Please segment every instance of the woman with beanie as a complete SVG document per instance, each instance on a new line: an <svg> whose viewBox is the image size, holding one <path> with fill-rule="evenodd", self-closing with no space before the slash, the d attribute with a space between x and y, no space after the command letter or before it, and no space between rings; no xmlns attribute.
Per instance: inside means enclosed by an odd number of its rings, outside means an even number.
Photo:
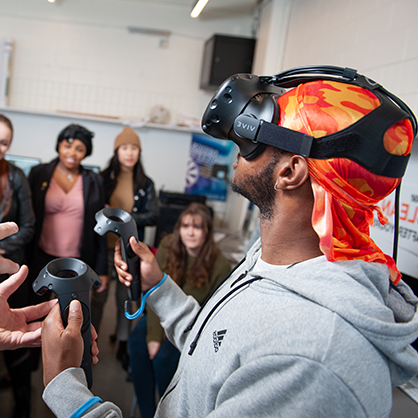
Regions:
<svg viewBox="0 0 418 418"><path fill-rule="evenodd" d="M101 173L104 183L106 198L106 203L110 206L120 208L131 214L137 226L139 240L144 241L144 227L156 225L158 214L158 202L153 181L145 175L141 160L141 145L139 137L132 129L127 127L116 138L114 144L114 154L110 161L109 166ZM116 337L119 342L117 357L122 363L123 367L127 370L129 363L127 345L130 329L130 321L126 319L124 312L124 303L127 298L126 288L116 279L117 323ZM107 297L107 292L94 295L92 302L92 322L98 331L99 328L103 307ZM109 277L116 277L113 260L114 247L118 237L114 234L107 234Z"/></svg>
<svg viewBox="0 0 418 418"><path fill-rule="evenodd" d="M0 241L0 256L10 259L20 265L26 263L24 247L32 238L34 231L35 218L32 207L30 188L25 175L21 169L6 161L5 155L11 144L13 136L13 127L11 122L5 115L0 115L0 222L15 222L19 228L17 233ZM13 417L30 417L30 381L31 365L28 347L4 352L4 358L13 390L15 405ZM8 302L11 308L21 308L27 306L30 283L27 279L9 298ZM9 274L1 274L0 283L8 278ZM4 383L8 385L7 378L3 378Z"/></svg>
<svg viewBox="0 0 418 418"><path fill-rule="evenodd" d="M84 168L81 164L82 160L92 153L92 140L94 133L79 125L72 124L64 128L58 137L56 147L59 156L49 163L33 167L29 175L29 181L32 192L32 201L36 217L35 234L30 251L31 261L29 267L29 276L33 282L43 267L52 260L63 257L72 257L80 259L90 266L99 276L102 282L101 286L92 292L100 292L107 288L108 280L107 275L106 240L94 232L95 220L95 213L104 207L105 197L102 179L99 174ZM33 294L33 302L40 303L40 296ZM47 291L42 297L47 300L49 296Z"/></svg>
<svg viewBox="0 0 418 418"><path fill-rule="evenodd" d="M172 234L167 236L161 241L156 255L156 259L162 271L170 275L183 290L187 294L193 296L201 305L231 269L231 264L218 249L213 239L213 223L211 215L207 207L199 203L191 203L181 214L175 226ZM135 391L140 412L142 418L150 418L154 416L156 405L156 387L161 398L176 371L180 354L176 347L167 339L158 317L148 308L146 315L138 321L129 338L129 347L131 355L130 363Z"/></svg>

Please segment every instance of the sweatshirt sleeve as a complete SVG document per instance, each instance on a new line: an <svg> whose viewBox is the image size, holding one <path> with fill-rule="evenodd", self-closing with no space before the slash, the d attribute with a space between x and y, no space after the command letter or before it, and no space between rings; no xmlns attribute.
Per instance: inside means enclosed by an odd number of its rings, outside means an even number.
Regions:
<svg viewBox="0 0 418 418"><path fill-rule="evenodd" d="M70 368L61 373L52 380L45 389L43 393L43 399L46 404L51 410L57 418L68 418L90 399L94 396L88 389L84 371L80 368ZM81 416L88 418L122 418L122 412L117 406L110 402L98 402L91 406L86 413Z"/></svg>
<svg viewBox="0 0 418 418"><path fill-rule="evenodd" d="M160 322L165 331L167 337L181 352L188 334L183 332L192 322L199 309L199 304L193 297L187 296L179 286L168 276L164 283L149 296L147 300L148 305L160 319Z"/></svg>
<svg viewBox="0 0 418 418"><path fill-rule="evenodd" d="M162 343L165 338L164 330L161 326L159 317L149 308L147 308L147 327L146 342L155 341ZM167 243L169 242L171 235L169 235L164 237L160 243L157 251L156 258L158 264L161 270L165 273L167 273L165 268L167 257Z"/></svg>

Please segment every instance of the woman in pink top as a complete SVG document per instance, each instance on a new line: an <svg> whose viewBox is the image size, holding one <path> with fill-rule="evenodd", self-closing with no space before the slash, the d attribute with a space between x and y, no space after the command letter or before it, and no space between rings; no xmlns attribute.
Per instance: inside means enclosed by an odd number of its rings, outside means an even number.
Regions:
<svg viewBox="0 0 418 418"><path fill-rule="evenodd" d="M32 192L32 200L36 218L35 235L32 245L32 259L30 265L30 274L35 277L48 261L61 257L73 257L78 258L87 263L100 277L103 283L101 287L103 290L107 285L106 239L97 235L93 230L95 223L95 213L104 207L105 201L103 185L101 177L92 171L84 168L81 164L82 160L91 154L93 133L81 126L72 124L68 126L59 134L56 146L58 157L51 162L33 167L29 175L29 181Z"/></svg>
<svg viewBox="0 0 418 418"><path fill-rule="evenodd" d="M73 124L66 127L58 136L56 147L59 156L49 163L33 167L29 175L29 181L32 193L32 201L36 218L34 239L31 244L29 266L29 274L31 281L35 280L40 271L46 264L54 259L62 257L74 257L80 259L90 266L100 277L102 284L95 292L102 292L107 286L107 251L106 238L100 236L94 232L95 220L95 213L104 207L105 199L102 179L99 175L81 165L82 160L92 153L92 138L94 134L82 126ZM49 299L49 291L41 297L32 293L32 304Z"/></svg>

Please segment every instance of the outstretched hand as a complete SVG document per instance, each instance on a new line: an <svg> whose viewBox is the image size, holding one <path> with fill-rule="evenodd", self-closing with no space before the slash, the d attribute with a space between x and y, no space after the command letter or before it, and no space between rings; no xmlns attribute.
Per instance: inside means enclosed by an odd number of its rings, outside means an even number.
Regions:
<svg viewBox="0 0 418 418"><path fill-rule="evenodd" d="M11 350L24 347L35 347L41 345L41 332L42 322L32 322L45 316L49 313L52 307L56 304L56 300L46 302L33 306L17 309L10 309L7 301L11 294L16 291L26 278L28 273L28 266L22 266L16 273L0 284L0 350ZM1 261L10 261L4 259Z"/></svg>
<svg viewBox="0 0 418 418"><path fill-rule="evenodd" d="M59 374L69 368L81 366L84 348L84 343L81 332L83 321L83 316L80 302L76 300L72 300L70 306L67 327L64 328L61 317L60 309L58 304L53 308L48 316L45 320L42 330L42 348L43 370L43 379L45 387ZM92 341L92 347L91 351L93 364L97 364L99 351L96 343L97 335L96 331L92 325L91 329Z"/></svg>
<svg viewBox="0 0 418 418"><path fill-rule="evenodd" d="M145 292L152 288L160 282L163 277L163 274L153 254L146 244L141 242L137 242L134 237L130 237L129 243L133 251L140 259L140 265L141 287L142 292ZM126 263L123 260L121 254L121 245L119 239L115 247L115 251L114 262L116 271L118 275L119 281L129 288L132 280L132 275L127 271L128 267Z"/></svg>

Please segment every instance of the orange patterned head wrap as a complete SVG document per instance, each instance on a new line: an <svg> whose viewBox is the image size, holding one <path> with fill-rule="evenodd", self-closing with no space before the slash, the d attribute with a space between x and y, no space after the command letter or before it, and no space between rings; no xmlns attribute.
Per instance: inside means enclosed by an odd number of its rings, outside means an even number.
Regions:
<svg viewBox="0 0 418 418"><path fill-rule="evenodd" d="M372 173L355 162L345 158L336 158L325 160L307 158L315 202L312 217L312 225L319 237L321 250L329 261L362 259L367 262L379 262L388 266L391 280L397 285L401 276L393 259L384 253L369 236L369 226L373 221L373 211L377 212L379 220L383 225L389 222L377 204L398 186L401 179L384 177ZM289 91L278 99L280 110L279 125L318 138L341 130L351 125L380 105L380 101L372 92L354 85L331 81L313 81L299 86ZM406 155L410 153L414 136L412 126L407 118L390 127L385 134L383 140L386 151L396 155Z"/></svg>

